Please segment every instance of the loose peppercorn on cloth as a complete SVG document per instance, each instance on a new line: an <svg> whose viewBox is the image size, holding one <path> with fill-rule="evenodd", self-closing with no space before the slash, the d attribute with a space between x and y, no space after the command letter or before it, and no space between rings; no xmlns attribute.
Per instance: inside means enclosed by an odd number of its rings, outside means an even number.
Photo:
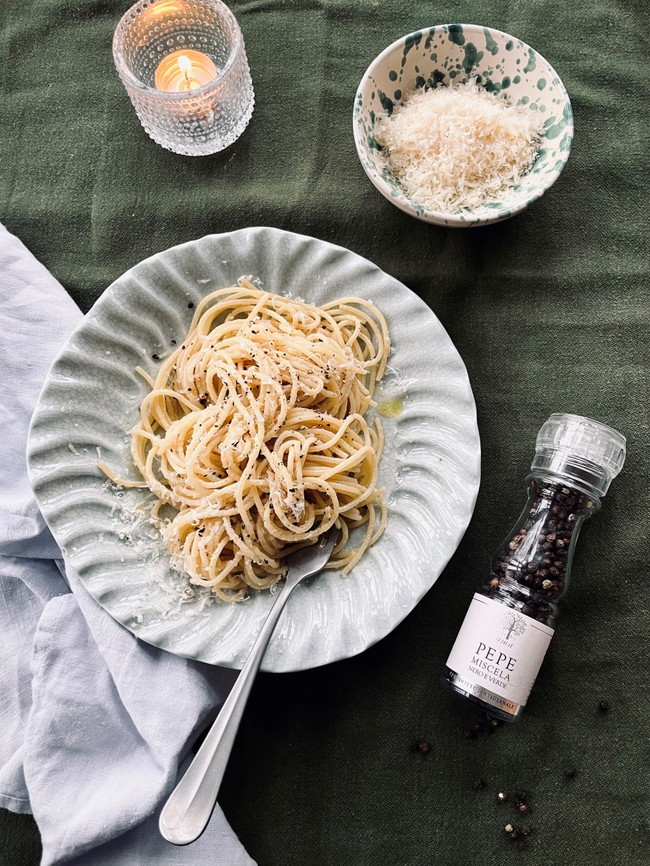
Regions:
<svg viewBox="0 0 650 866"><path fill-rule="evenodd" d="M648 272L648 6L640 0L563 3L551 0L404 3L397 0L231 0L246 42L256 94L254 117L242 137L222 154L193 160L158 148L144 133L113 67L109 42L128 0L5 0L0 6L0 80L3 114L0 130L0 217L86 311L111 281L142 258L179 242L253 225L272 225L333 241L365 256L418 293L441 319L467 365L478 409L482 448L482 484L472 522L453 560L427 596L394 632L359 657L300 674L258 677L219 800L250 856L265 866L376 866L552 864L640 866L648 862L649 763L648 758L648 443L650 392ZM464 231L432 227L403 214L375 191L356 158L351 126L355 89L370 61L394 39L421 27L455 21L492 25L524 40L545 55L560 75L572 99L576 130L572 154L557 184L524 213L496 226ZM553 411L581 413L612 425L628 437L627 463L578 541L570 590L562 603L555 636L521 722L495 728L440 688L437 681L474 591L488 573L490 558L520 513L537 430ZM40 838L31 817L4 812L1 825L1 866L38 863ZM531 826L523 852L502 828ZM530 813L515 809L517 792L526 792Z"/></svg>
<svg viewBox="0 0 650 866"><path fill-rule="evenodd" d="M82 316L74 301L17 238L0 225L0 324L3 334L1 357L4 382L0 395L3 434L0 446L0 590L0 716L3 722L0 743L0 805L19 813L33 813L43 837L42 866L72 861L79 866L124 866L152 862L174 866L254 866L218 808L208 830L191 852L164 842L157 829L157 815L196 736L225 697L233 679L232 672L188 661L143 644L118 624L89 596L73 569L66 565L38 510L26 475L25 446L29 419L50 361ZM20 862L18 852L5 842L2 855L10 863Z"/></svg>

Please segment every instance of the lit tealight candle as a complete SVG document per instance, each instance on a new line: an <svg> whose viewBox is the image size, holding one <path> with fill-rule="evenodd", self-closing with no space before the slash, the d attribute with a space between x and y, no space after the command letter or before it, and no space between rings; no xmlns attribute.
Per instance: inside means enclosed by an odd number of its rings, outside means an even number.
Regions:
<svg viewBox="0 0 650 866"><path fill-rule="evenodd" d="M199 88L211 81L218 75L218 69L210 58L202 52L194 50L179 49L164 57L156 69L155 78L155 85L158 90L170 92L188 92Z"/></svg>

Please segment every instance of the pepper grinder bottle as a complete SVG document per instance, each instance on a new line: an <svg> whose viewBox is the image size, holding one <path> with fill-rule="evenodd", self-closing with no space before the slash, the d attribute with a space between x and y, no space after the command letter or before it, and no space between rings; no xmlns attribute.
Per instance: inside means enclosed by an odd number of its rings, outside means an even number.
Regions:
<svg viewBox="0 0 650 866"><path fill-rule="evenodd" d="M542 426L536 439L536 451L528 478L528 501L518 521L494 556L489 580L474 596L451 652L441 682L449 690L478 704L495 717L505 720L517 720L522 713L554 631L553 626L560 600L567 590L575 545L584 520L596 511L612 480L622 469L625 457L625 437L614 429L586 417L555 412Z"/></svg>

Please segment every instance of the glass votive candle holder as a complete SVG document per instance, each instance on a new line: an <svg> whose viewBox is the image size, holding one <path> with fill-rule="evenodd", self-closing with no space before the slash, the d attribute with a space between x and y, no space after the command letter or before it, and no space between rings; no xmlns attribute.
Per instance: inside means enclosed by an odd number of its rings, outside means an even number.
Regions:
<svg viewBox="0 0 650 866"><path fill-rule="evenodd" d="M113 55L116 68L145 131L160 145L176 153L195 156L212 154L229 146L243 133L253 113L254 93L242 34L234 15L221 0L140 0L121 17L113 37Z"/></svg>

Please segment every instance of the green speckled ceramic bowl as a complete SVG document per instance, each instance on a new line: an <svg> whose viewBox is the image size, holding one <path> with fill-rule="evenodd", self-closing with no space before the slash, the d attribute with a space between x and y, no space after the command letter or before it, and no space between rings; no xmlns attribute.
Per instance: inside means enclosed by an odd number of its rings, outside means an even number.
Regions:
<svg viewBox="0 0 650 866"><path fill-rule="evenodd" d="M353 124L356 147L363 167L375 187L391 202L404 211L424 221L444 226L467 227L499 222L516 214L540 197L557 179L569 156L573 135L572 109L568 95L557 73L543 57L520 39L494 29L470 24L448 24L429 27L400 38L387 48L371 63L358 88L353 111ZM430 210L409 200L396 177L392 173L376 136L378 119L390 114L406 95L419 88L462 82L474 76L488 91L506 94L511 104L527 105L544 116L544 135L536 161L531 169L507 198L453 214Z"/></svg>

